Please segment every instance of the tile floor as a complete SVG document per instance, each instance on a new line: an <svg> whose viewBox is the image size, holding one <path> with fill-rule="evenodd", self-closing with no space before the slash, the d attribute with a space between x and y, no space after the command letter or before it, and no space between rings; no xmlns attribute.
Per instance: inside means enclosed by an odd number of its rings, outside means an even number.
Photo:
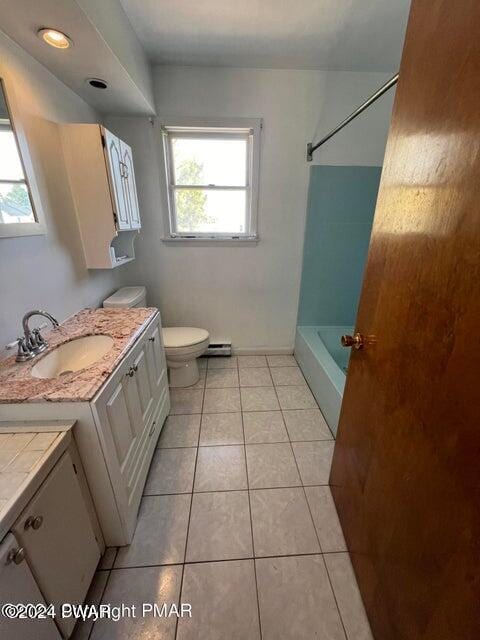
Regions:
<svg viewBox="0 0 480 640"><path fill-rule="evenodd" d="M178 639L297 640L373 640L370 632L328 484L334 441L293 356L240 356L201 360L201 381L193 388L171 390L172 410L162 431L145 489L134 540L129 547L106 550L88 597L91 603L185 602L192 605L192 618L124 618L117 622L106 620L78 625L74 640Z"/></svg>

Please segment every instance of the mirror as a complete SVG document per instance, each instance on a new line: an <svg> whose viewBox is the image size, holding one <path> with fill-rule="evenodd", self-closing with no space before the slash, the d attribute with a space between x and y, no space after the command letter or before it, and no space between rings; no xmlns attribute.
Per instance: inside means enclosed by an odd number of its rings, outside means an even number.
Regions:
<svg viewBox="0 0 480 640"><path fill-rule="evenodd" d="M7 97L4 80L0 79L0 236L18 236L45 233L35 206L32 191L32 179L34 179L27 146L23 136L19 136L19 122L14 123L11 110Z"/></svg>

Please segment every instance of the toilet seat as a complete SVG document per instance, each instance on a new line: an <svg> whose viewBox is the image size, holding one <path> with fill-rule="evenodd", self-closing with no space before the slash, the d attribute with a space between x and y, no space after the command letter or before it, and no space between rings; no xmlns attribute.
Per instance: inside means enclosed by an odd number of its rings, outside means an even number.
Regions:
<svg viewBox="0 0 480 640"><path fill-rule="evenodd" d="M162 329L162 335L165 349L186 349L187 352L189 347L194 347L209 339L209 334L206 330L193 327L168 327Z"/></svg>

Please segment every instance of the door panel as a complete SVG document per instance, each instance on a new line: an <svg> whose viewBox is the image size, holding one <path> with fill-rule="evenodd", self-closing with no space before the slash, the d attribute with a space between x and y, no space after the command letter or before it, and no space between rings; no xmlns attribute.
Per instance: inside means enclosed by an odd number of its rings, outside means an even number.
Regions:
<svg viewBox="0 0 480 640"><path fill-rule="evenodd" d="M10 532L0 544L0 604L8 603L21 604L46 604L26 560L18 564L6 560L11 549L19 549L21 546ZM51 617L44 619L10 619L5 616L0 616L0 637L5 640L62 640L55 623Z"/></svg>
<svg viewBox="0 0 480 640"><path fill-rule="evenodd" d="M13 527L13 532L26 551L28 561L37 582L47 602L55 605L55 611L60 612L62 602L78 604L83 602L100 558L100 553L70 456L66 452L59 461ZM65 638L70 634L76 621L74 618L62 618L55 618ZM26 527L27 518L40 516L44 519L40 528Z"/></svg>
<svg viewBox="0 0 480 640"><path fill-rule="evenodd" d="M137 388L137 393L139 398L142 416L142 421L143 429L148 422L154 407L154 390L151 385L148 373L146 351L147 347L146 344L134 361L134 366L136 370L134 378Z"/></svg>
<svg viewBox="0 0 480 640"><path fill-rule="evenodd" d="M122 162L124 163L124 181L127 205L129 210L130 226L133 230L141 227L136 183L134 170L132 150L125 142L121 141Z"/></svg>
<svg viewBox="0 0 480 640"><path fill-rule="evenodd" d="M425 2L413 0L357 320L357 331L376 338L351 356L331 474L332 490L374 635L377 640L473 640L480 637L480 550L480 487L478 468L480 449L478 374L480 367L478 324L480 316L480 115L480 5L470 0Z"/></svg>
<svg viewBox="0 0 480 640"><path fill-rule="evenodd" d="M110 187L113 200L114 209L117 217L117 229L126 229L130 228L130 222L125 190L123 173L122 168L122 154L120 140L106 129L102 129L105 140L106 163Z"/></svg>
<svg viewBox="0 0 480 640"><path fill-rule="evenodd" d="M114 446L118 463L122 473L128 465L128 462L134 448L138 430L132 421L128 406L129 400L127 394L124 380L122 379L115 389L113 393L106 403L106 412Z"/></svg>
<svg viewBox="0 0 480 640"><path fill-rule="evenodd" d="M168 388L167 379L167 368L160 326L158 324L151 332L146 343L147 367L151 386L157 398L166 385Z"/></svg>

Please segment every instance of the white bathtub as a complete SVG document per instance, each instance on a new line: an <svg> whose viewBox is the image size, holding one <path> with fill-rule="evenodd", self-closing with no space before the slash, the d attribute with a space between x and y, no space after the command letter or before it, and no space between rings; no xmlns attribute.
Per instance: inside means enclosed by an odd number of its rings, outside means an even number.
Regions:
<svg viewBox="0 0 480 640"><path fill-rule="evenodd" d="M350 350L342 347L340 341L342 334L352 334L352 326L299 326L296 333L295 350L295 356L333 434L336 436Z"/></svg>

